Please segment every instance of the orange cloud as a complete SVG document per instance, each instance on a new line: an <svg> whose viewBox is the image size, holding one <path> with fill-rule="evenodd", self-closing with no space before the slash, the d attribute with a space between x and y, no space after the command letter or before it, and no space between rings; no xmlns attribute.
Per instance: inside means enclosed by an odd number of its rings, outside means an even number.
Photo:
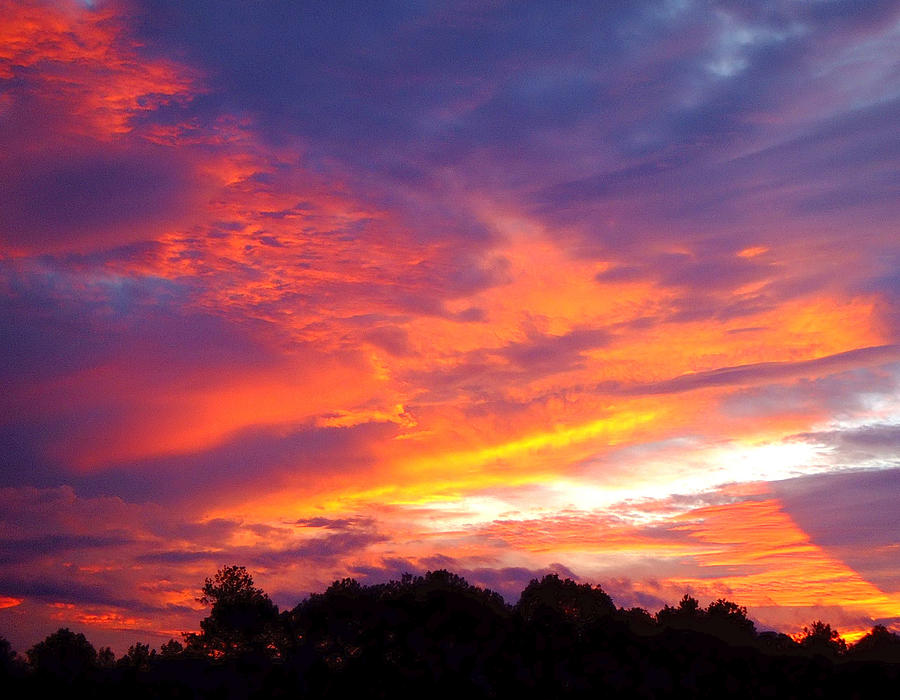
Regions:
<svg viewBox="0 0 900 700"><path fill-rule="evenodd" d="M763 499L708 507L679 516L676 528L703 544L692 553L700 567L732 572L709 577L672 579L670 583L714 595L714 591L727 591L730 596L751 608L773 606L788 608L811 608L835 606L872 618L900 618L900 597L880 590L842 562L831 557L821 548L815 545L784 511L777 499ZM841 630L850 635L864 633L867 628Z"/></svg>
<svg viewBox="0 0 900 700"><path fill-rule="evenodd" d="M196 76L182 66L163 59L150 60L138 53L139 45L127 37L126 26L115 5L92 7L70 0L49 3L38 0L6 0L0 4L0 78L13 79L24 69L30 69L30 90L62 106L67 114L76 118L66 128L77 129L80 124L92 136L109 138L132 131L132 118L137 114L155 109L174 100L187 100L197 91Z"/></svg>

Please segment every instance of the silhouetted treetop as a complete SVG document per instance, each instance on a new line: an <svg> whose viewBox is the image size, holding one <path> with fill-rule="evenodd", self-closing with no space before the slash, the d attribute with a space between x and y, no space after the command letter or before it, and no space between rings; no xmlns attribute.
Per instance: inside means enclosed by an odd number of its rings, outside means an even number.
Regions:
<svg viewBox="0 0 900 700"><path fill-rule="evenodd" d="M245 567L241 566L225 566L217 572L213 578L206 577L202 591L202 596L197 600L205 605L214 607L218 604L225 604L241 602L261 597L267 597L263 590L253 587L253 579Z"/></svg>
<svg viewBox="0 0 900 700"><path fill-rule="evenodd" d="M757 637L757 643L761 648L770 653L779 654L793 654L797 652L799 648L798 644L793 638L786 634L774 631L763 631Z"/></svg>
<svg viewBox="0 0 900 700"><path fill-rule="evenodd" d="M854 657L860 659L893 662L900 662L900 635L891 632L883 625L876 625L871 631L858 640L849 650Z"/></svg>
<svg viewBox="0 0 900 700"><path fill-rule="evenodd" d="M99 648L97 656L97 663L98 667L105 669L113 668L116 664L116 659L115 654L109 646Z"/></svg>
<svg viewBox="0 0 900 700"><path fill-rule="evenodd" d="M639 607L633 607L628 609L619 609L618 614L619 618L625 621L633 630L637 631L646 632L652 630L655 625L654 617L646 609Z"/></svg>
<svg viewBox="0 0 900 700"><path fill-rule="evenodd" d="M118 666L135 671L143 671L148 670L151 664L155 659L157 653L155 649L151 650L150 645L139 642L129 647L127 653L118 660Z"/></svg>
<svg viewBox="0 0 900 700"><path fill-rule="evenodd" d="M846 644L837 630L832 628L830 624L820 621L815 621L809 626L803 628L803 634L799 641L800 646L805 650L812 653L833 657L842 654L846 651Z"/></svg>
<svg viewBox="0 0 900 700"><path fill-rule="evenodd" d="M261 589L254 587L252 578L244 566L226 566L219 570L214 578L205 580L199 601L211 607L210 615L199 623L203 634L188 637L189 646L214 655L228 655L262 652L273 646L277 632L278 608Z"/></svg>
<svg viewBox="0 0 900 700"><path fill-rule="evenodd" d="M705 629L711 633L733 641L740 641L741 636L750 639L755 635L755 624L748 618L746 607L721 598L708 605L705 611Z"/></svg>
<svg viewBox="0 0 900 700"><path fill-rule="evenodd" d="M524 590L515 608L525 620L532 620L550 616L559 616L578 624L588 624L611 615L616 611L613 601L600 587L586 583L580 584L568 578L561 580L557 574L547 574L541 580L533 579Z"/></svg>
<svg viewBox="0 0 900 700"><path fill-rule="evenodd" d="M0 674L6 675L11 671L16 661L16 655L12 648L10 642L0 635Z"/></svg>
<svg viewBox="0 0 900 700"><path fill-rule="evenodd" d="M697 628L701 624L704 612L700 605L698 600L687 594L685 594L679 602L678 607L673 607L666 604L662 609L657 612L656 617L658 623L663 626L693 629Z"/></svg>
<svg viewBox="0 0 900 700"><path fill-rule="evenodd" d="M746 608L735 603L722 598L712 602L704 609L700 605L698 600L685 593L677 607L666 605L656 615L657 622L663 627L696 631L717 636L733 643L750 642L755 636L755 624L748 618Z"/></svg>
<svg viewBox="0 0 900 700"><path fill-rule="evenodd" d="M67 628L60 629L32 647L27 653L29 664L37 672L65 679L73 679L87 674L97 664L97 651L83 634L73 632Z"/></svg>
<svg viewBox="0 0 900 700"><path fill-rule="evenodd" d="M161 645L160 650L160 655L165 658L172 658L176 657L182 653L184 649L183 644L174 638Z"/></svg>

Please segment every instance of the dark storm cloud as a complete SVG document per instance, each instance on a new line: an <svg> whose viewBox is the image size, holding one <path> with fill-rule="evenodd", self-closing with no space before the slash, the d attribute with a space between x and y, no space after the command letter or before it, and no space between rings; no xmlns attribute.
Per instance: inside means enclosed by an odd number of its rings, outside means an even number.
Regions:
<svg viewBox="0 0 900 700"><path fill-rule="evenodd" d="M551 10L541 3L466 3L449 8L393 2L373 10L339 2L320 8L279 1L256 6L235 2L177 5L146 0L137 32L151 45L203 67L210 92L189 107L205 117L240 105L274 143L296 134L310 142L304 158L311 169L337 172L358 192L403 214L423 236L465 239L470 248L488 242L494 234L463 207L447 205L446 172L462 192L487 190L533 213L550 227L582 239L574 250L618 262L602 279L647 279L685 291L677 321L734 318L768 308L793 293L784 283L767 295L725 311L700 303L711 291L724 293L786 272L773 260L735 257L743 247L782 241L784 231L761 225L760 214L781 216L789 236L829 218L819 235L828 238L856 223L875 236L878 221L899 215L893 189L898 140L890 138L898 109L896 100L874 99L852 62L832 64L830 60L862 39L883 41L898 13L891 3L768 3L759 7L732 3L571 3ZM442 314L433 297L392 289L396 302L408 313ZM818 68L861 84L858 100L832 92ZM465 282L465 260L442 279L450 296L486 284ZM380 339L395 353L403 352L397 337ZM812 270L788 272L793 279L817 273ZM675 245L689 253L660 252Z"/></svg>
<svg viewBox="0 0 900 700"><path fill-rule="evenodd" d="M382 142L410 141L435 128L430 112L469 99L498 72L514 75L535 62L534 56L560 56L585 51L603 51L586 36L571 32L589 16L596 21L629 13L614 6L551 9L536 3L514 8L503 3L483 7L471 2L451 8L388 2L371 8L348 2L330 3L326 6L307 6L285 1L250 6L240 2L203 2L186 6L150 1L142 3L145 10L140 30L156 46L169 46L206 68L215 91L238 101L281 132L296 130L346 146L350 139ZM563 35L569 38L568 45L558 41ZM504 125L515 126L514 120L506 119Z"/></svg>
<svg viewBox="0 0 900 700"><path fill-rule="evenodd" d="M546 335L538 333L529 333L527 340L508 344L497 351L497 355L508 361L512 366L525 373L532 374L549 371L558 372L567 370L579 365L583 358L583 353L589 350L603 347L611 342L612 338L609 332L603 329L576 329L561 335Z"/></svg>
<svg viewBox="0 0 900 700"><path fill-rule="evenodd" d="M778 212L787 224L795 220L809 221L820 215L838 215L842 223L851 221L855 211L866 211L866 228L898 212L892 186L899 146L890 137L900 104L895 100L855 110L851 113L822 118L797 137L738 156L724 154L713 162L686 157L676 162L648 163L593 175L585 179L550 186L537 201L539 215L558 225L582 227L597 246L596 253L623 259L623 270L634 270L634 261L645 259L652 276L660 273L672 283L696 282L698 286L734 277L734 287L763 275L766 270L758 262L732 259L721 254L711 257L705 246L714 233L719 245L730 243L735 254L743 246L778 242L782 229L760 226L760 214ZM691 247L693 256L667 260L655 259L653 246L667 240ZM610 228L599 221L605 210L616 213L626 227ZM687 277L679 266L701 261ZM835 226L833 221L822 234L833 235ZM610 275L622 276L613 268Z"/></svg>
<svg viewBox="0 0 900 700"><path fill-rule="evenodd" d="M829 462L841 468L847 468L856 465L879 463L882 467L900 463L900 426L893 424L872 424L849 428L839 428L798 434L792 438L825 445L829 452ZM892 395L892 387L884 387L883 395Z"/></svg>
<svg viewBox="0 0 900 700"><path fill-rule="evenodd" d="M257 551L251 555L253 560L262 566L278 566L305 561L319 562L330 561L356 553L373 544L389 540L388 536L375 532L343 532L310 539L298 545L281 550L267 550Z"/></svg>

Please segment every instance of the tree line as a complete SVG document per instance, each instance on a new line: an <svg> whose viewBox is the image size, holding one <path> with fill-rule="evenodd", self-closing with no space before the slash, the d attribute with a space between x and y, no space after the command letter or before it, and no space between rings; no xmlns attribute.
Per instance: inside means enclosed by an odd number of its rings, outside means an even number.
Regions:
<svg viewBox="0 0 900 700"><path fill-rule="evenodd" d="M82 635L63 627L19 656L0 637L0 674L11 696L76 689L98 697L114 696L208 698L278 697L345 698L357 693L372 697L504 697L513 693L538 692L547 697L597 697L598 693L651 698L683 693L698 697L869 697L900 682L900 637L879 625L849 647L830 624L815 620L795 638L778 632L757 631L745 607L721 598L704 607L689 595L653 614L641 608L619 609L601 587L548 575L530 582L515 605L508 605L500 595L443 569L371 586L346 578L282 612L242 566L226 566L204 582L199 600L210 608L197 633L187 633L155 649L138 642L119 658L107 647L98 650Z"/></svg>

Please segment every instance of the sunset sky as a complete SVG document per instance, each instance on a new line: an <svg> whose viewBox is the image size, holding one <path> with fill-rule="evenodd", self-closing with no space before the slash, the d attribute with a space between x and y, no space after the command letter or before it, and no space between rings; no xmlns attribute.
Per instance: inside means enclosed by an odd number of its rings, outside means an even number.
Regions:
<svg viewBox="0 0 900 700"><path fill-rule="evenodd" d="M120 652L136 640L156 645L200 625L202 580L226 564L243 565L283 609L345 575L369 583L445 567L514 601L531 578L551 572L602 585L618 605L656 610L689 592L705 603L722 596L747 606L758 627L792 632L823 618L852 640L879 622L900 633L900 10L896 1L788 0L765 2L320 2L221 0L0 0L0 632L20 652L64 625Z"/></svg>

